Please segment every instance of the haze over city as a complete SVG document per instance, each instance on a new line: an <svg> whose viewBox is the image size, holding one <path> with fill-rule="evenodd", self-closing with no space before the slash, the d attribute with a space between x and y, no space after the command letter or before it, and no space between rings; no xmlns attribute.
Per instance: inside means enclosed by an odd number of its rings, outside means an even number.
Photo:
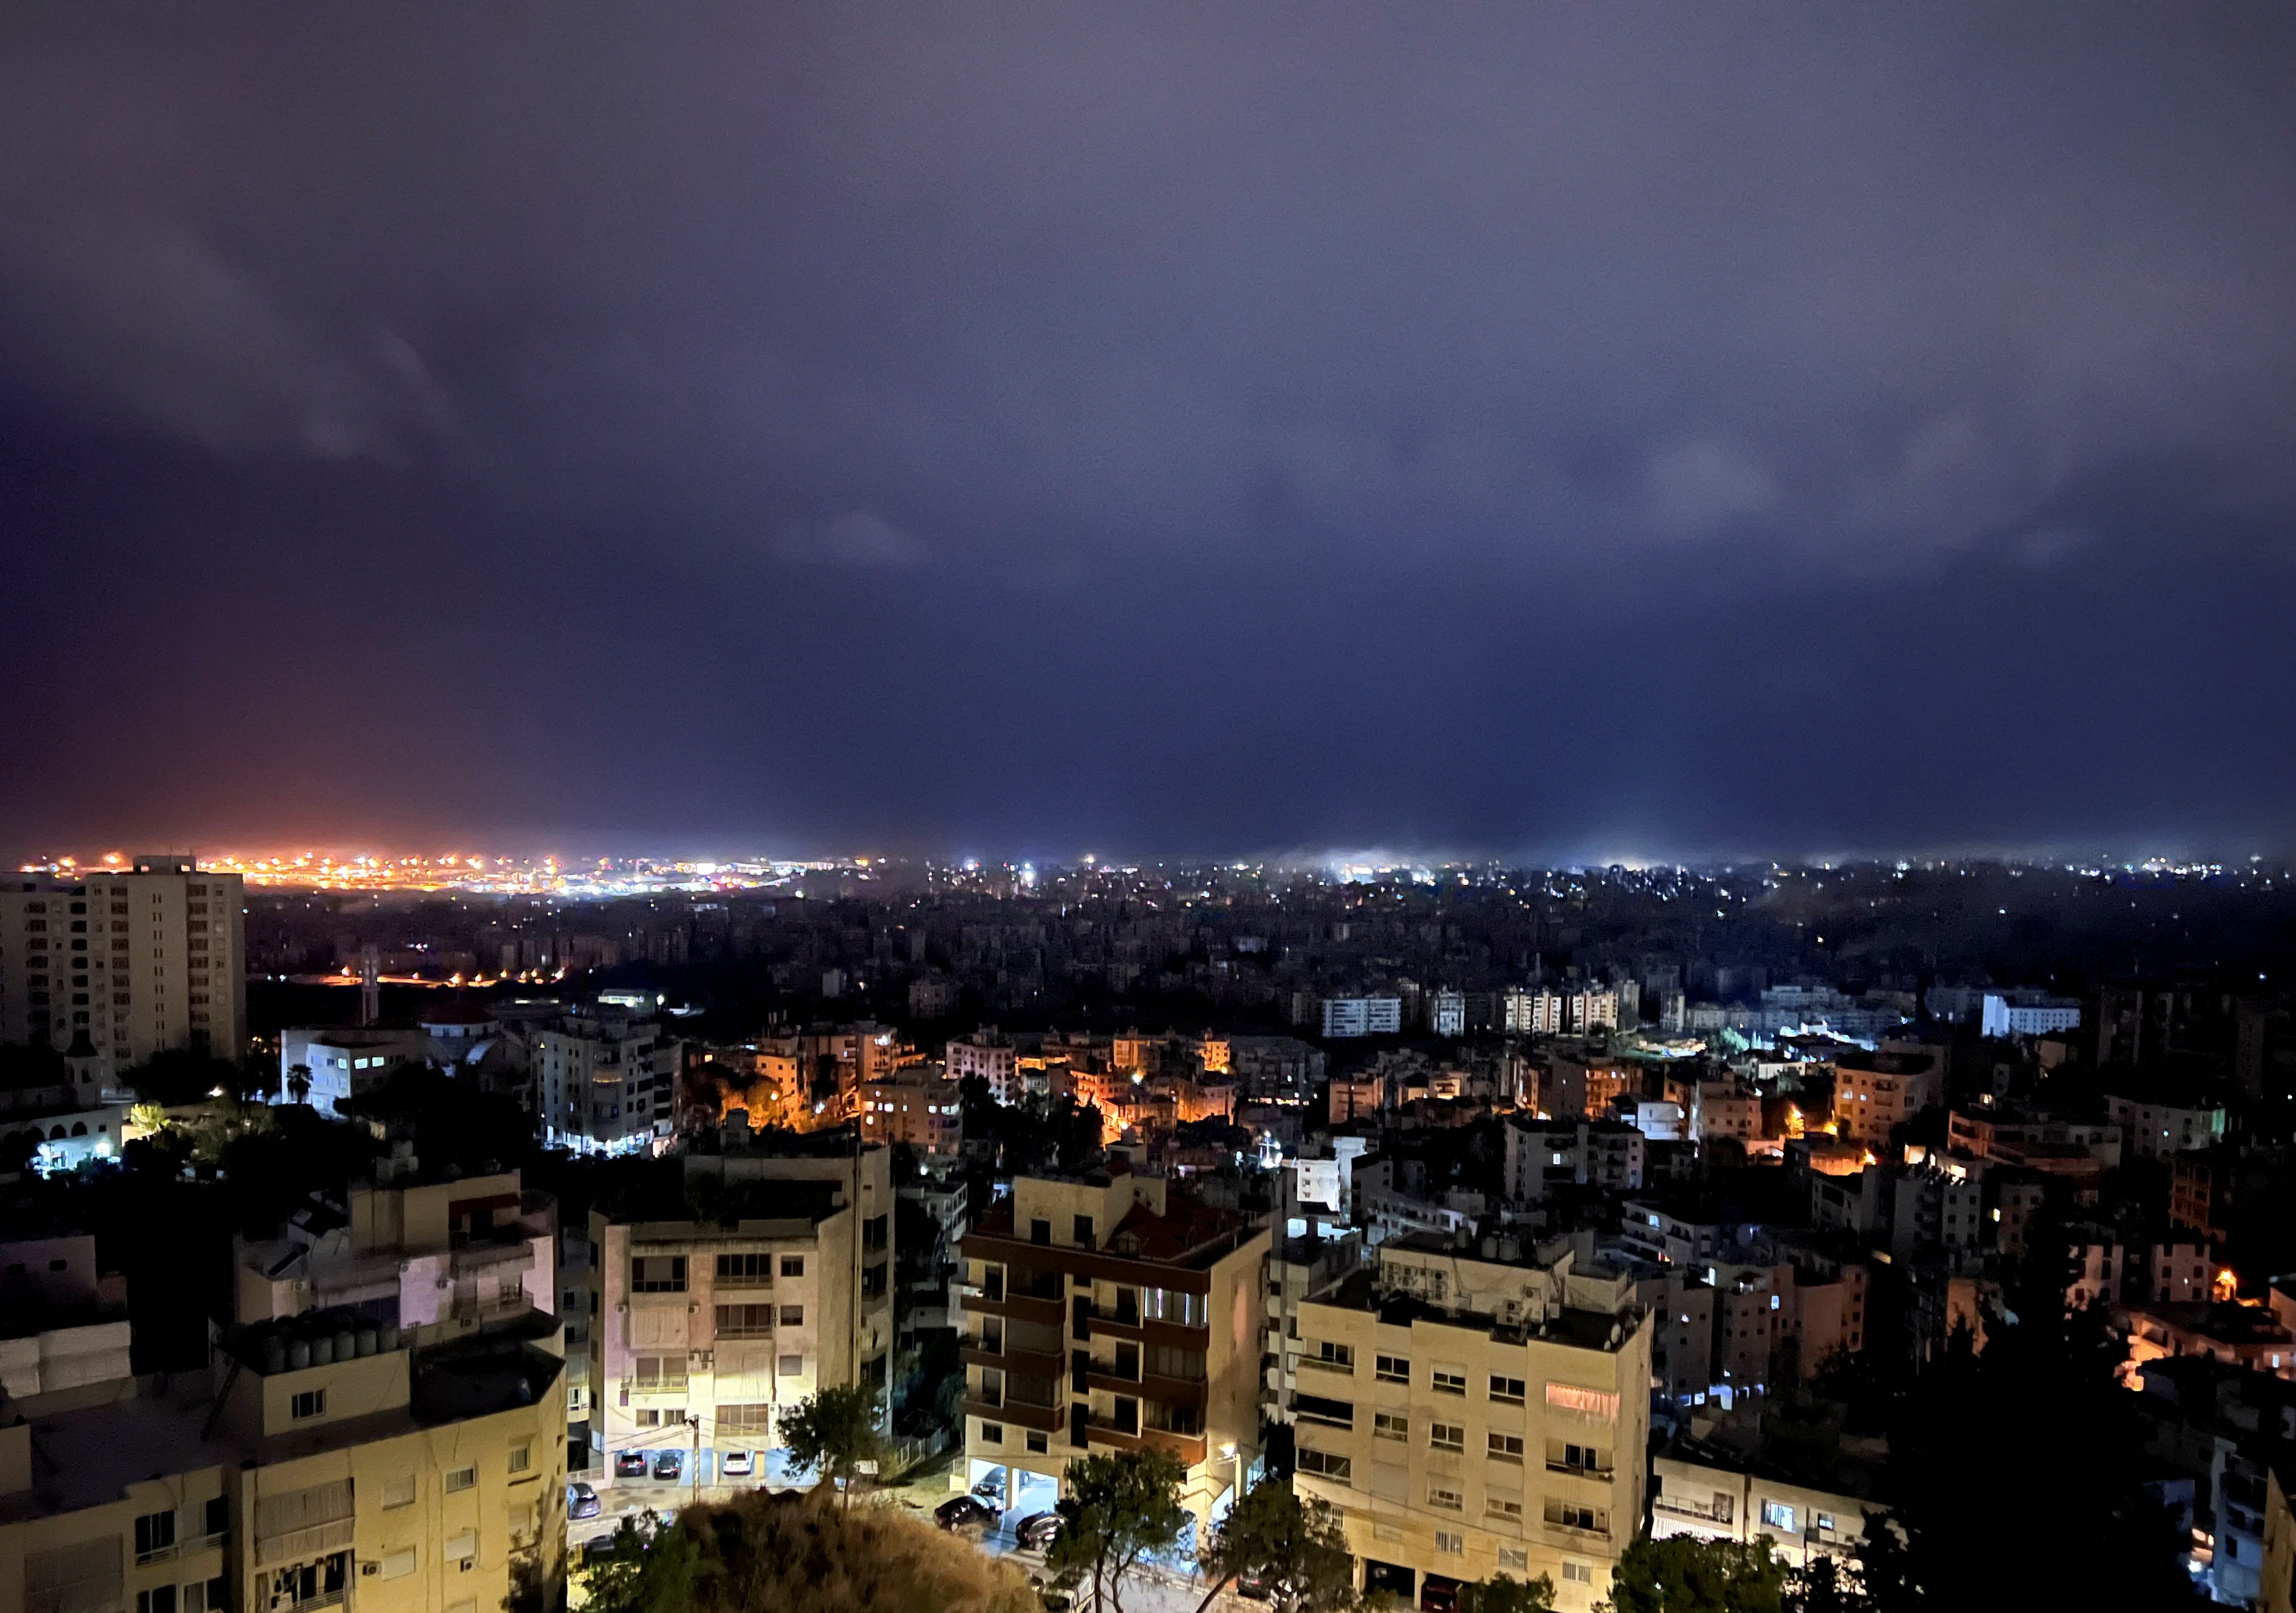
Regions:
<svg viewBox="0 0 2296 1613"><path fill-rule="evenodd" d="M2285 12L2064 7L1244 11L1005 5L911 13L693 5L675 19L178 9L123 29L70 7L12 7L0 51L0 541L19 599L7 683L40 736L0 790L0 846L324 844L400 852L462 840L625 854L1253 856L1358 845L1557 860L2005 850L2238 856L2289 846L2295 695L2287 397L2296 394L2296 137Z"/></svg>

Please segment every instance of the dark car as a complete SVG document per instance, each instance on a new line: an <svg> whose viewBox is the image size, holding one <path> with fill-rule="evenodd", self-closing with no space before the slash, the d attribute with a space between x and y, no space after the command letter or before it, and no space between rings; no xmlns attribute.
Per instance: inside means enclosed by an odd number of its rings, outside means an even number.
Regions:
<svg viewBox="0 0 2296 1613"><path fill-rule="evenodd" d="M943 1529L954 1531L993 1527L996 1519L996 1512L975 1496L968 1494L955 1497L936 1508L933 1514L936 1523Z"/></svg>
<svg viewBox="0 0 2296 1613"><path fill-rule="evenodd" d="M652 1477L658 1480L676 1481L682 1477L684 1453L676 1451L667 1451L656 1455L652 1469Z"/></svg>
<svg viewBox="0 0 2296 1613"><path fill-rule="evenodd" d="M627 1451L616 1454L614 1470L616 1477L644 1477L648 1470L647 1456L642 1452Z"/></svg>
<svg viewBox="0 0 2296 1613"><path fill-rule="evenodd" d="M1014 1538L1018 1545L1033 1550L1043 1550L1049 1547L1058 1532L1061 1520L1056 1513L1041 1511L1023 1517L1014 1527Z"/></svg>
<svg viewBox="0 0 2296 1613"><path fill-rule="evenodd" d="M571 1480L566 1485L567 1517L570 1520L583 1519L599 1516L602 1510L601 1500L594 1487L586 1481Z"/></svg>

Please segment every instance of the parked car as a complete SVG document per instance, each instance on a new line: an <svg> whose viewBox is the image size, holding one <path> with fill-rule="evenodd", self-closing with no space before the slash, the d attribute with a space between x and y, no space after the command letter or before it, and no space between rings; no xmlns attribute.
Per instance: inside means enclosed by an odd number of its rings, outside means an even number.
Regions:
<svg viewBox="0 0 2296 1613"><path fill-rule="evenodd" d="M1423 1585L1421 1606L1423 1613L1456 1613L1460 1602L1456 1588L1447 1585Z"/></svg>
<svg viewBox="0 0 2296 1613"><path fill-rule="evenodd" d="M601 1500L594 1487L586 1481L571 1480L566 1485L567 1517L570 1521L597 1517L602 1510Z"/></svg>
<svg viewBox="0 0 2296 1613"><path fill-rule="evenodd" d="M974 1495L993 1502L1002 1501L1004 1494L1005 1483L1004 1469L999 1468L976 1483L971 1493Z"/></svg>
<svg viewBox="0 0 2296 1613"><path fill-rule="evenodd" d="M616 1477L644 1477L648 1470L647 1457L644 1452L626 1451L616 1454L614 1470Z"/></svg>
<svg viewBox="0 0 2296 1613"><path fill-rule="evenodd" d="M1047 1549L1058 1533L1061 1520L1056 1513L1041 1511L1024 1516L1014 1527L1014 1535L1017 1545L1032 1550Z"/></svg>
<svg viewBox="0 0 2296 1613"><path fill-rule="evenodd" d="M728 1477L747 1477L752 1475L754 1469L752 1453L745 1451L734 1451L726 1453L721 1465L721 1473Z"/></svg>
<svg viewBox="0 0 2296 1613"><path fill-rule="evenodd" d="M1246 1600L1263 1602L1272 1601L1272 1591L1262 1577L1253 1574L1246 1573L1238 1576L1233 1585L1236 1593Z"/></svg>
<svg viewBox="0 0 2296 1613"><path fill-rule="evenodd" d="M953 1498L936 1508L934 1513L936 1522L942 1529L953 1531L994 1527L996 1512L976 1496L967 1494Z"/></svg>
<svg viewBox="0 0 2296 1613"><path fill-rule="evenodd" d="M684 1453L676 1451L668 1451L658 1453L653 1463L652 1477L658 1480L676 1481L682 1477Z"/></svg>

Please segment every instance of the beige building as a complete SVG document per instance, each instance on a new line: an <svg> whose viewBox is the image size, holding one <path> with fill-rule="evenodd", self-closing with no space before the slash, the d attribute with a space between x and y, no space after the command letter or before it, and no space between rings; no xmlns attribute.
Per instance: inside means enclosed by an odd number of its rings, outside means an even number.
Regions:
<svg viewBox="0 0 2296 1613"><path fill-rule="evenodd" d="M1931 1052L1886 1049L1874 1054L1844 1054L1833 1061L1835 1081L1832 1115L1840 1137L1880 1151L1887 1150L1893 1128L1943 1099L1942 1070Z"/></svg>
<svg viewBox="0 0 2296 1613"><path fill-rule="evenodd" d="M523 1188L517 1171L475 1176L422 1174L417 1160L402 1152L379 1163L374 1181L352 1185L342 1197L315 1197L274 1238L236 1239L236 1319L245 1324L329 1308L356 1308L375 1323L391 1325L422 1346L512 1325L548 1332L556 1326L557 1209L551 1195Z"/></svg>
<svg viewBox="0 0 2296 1613"><path fill-rule="evenodd" d="M1552 1579L1559 1609L1588 1609L1607 1595L1614 1565L1642 1520L1653 1325L1626 1276L1577 1261L1566 1243L1529 1255L1503 1239L1487 1259L1436 1235L1420 1234L1380 1246L1378 1265L1299 1305L1296 1487L1338 1507L1365 1588L1388 1589L1404 1604L1498 1574Z"/></svg>
<svg viewBox="0 0 2296 1613"><path fill-rule="evenodd" d="M649 1151L674 1130L675 1088L684 1045L658 1022L608 1007L569 1015L535 1035L531 1058L536 1107L543 1121L545 1144L584 1153Z"/></svg>
<svg viewBox="0 0 2296 1613"><path fill-rule="evenodd" d="M952 1157L960 1151L963 1139L963 1107L960 1084L945 1077L939 1064L927 1063L908 1066L862 1084L858 1090L859 1122L869 1142L905 1143L922 1152L938 1157Z"/></svg>
<svg viewBox="0 0 2296 1613"><path fill-rule="evenodd" d="M1678 1535L1748 1543L1767 1536L1790 1564L1799 1568L1817 1555L1829 1555L1850 1566L1864 1533L1867 1513L1887 1511L1883 1506L1833 1487L1815 1486L1722 1449L1684 1439L1653 1457L1650 1532L1656 1540Z"/></svg>
<svg viewBox="0 0 2296 1613"><path fill-rule="evenodd" d="M199 870L189 856L138 855L128 869L92 869L70 877L28 876L0 885L0 1041L45 1042L63 1050L81 1033L115 1073L167 1049L196 1046L235 1060L247 1051L243 889L240 875Z"/></svg>
<svg viewBox="0 0 2296 1613"><path fill-rule="evenodd" d="M1187 1469L1182 1501L1202 1525L1250 1474L1259 1458L1258 1401L1263 1323L1262 1270L1270 1232L1254 1218L1203 1206L1160 1178L1136 1174L1116 1161L1110 1170L1072 1179L1022 1178L963 1240L965 1469L957 1476L964 1484L999 1483L1004 1510L1017 1514L1052 1510L1070 1461L1097 1452L1154 1446L1177 1453Z"/></svg>
<svg viewBox="0 0 2296 1613"><path fill-rule="evenodd" d="M886 1384L895 1333L890 1288L892 1194L890 1149L871 1145L855 1159L849 1133L807 1133L797 1154L728 1153L685 1157L682 1175L668 1176L652 1191L593 1213L588 1236L596 1253L588 1373L593 1445L608 1482L652 1480L666 1457L679 1458L678 1475L687 1485L786 1479L777 1423L790 1407L825 1387ZM693 1219L689 1196L715 1199L710 1219Z"/></svg>
<svg viewBox="0 0 2296 1613"><path fill-rule="evenodd" d="M556 1392L561 1362L529 1343L496 1339L422 1353L354 1313L335 1311L235 1329L217 1342L210 1370L142 1383L124 1376L9 1398L0 1425L0 1606L37 1613L304 1613L355 1603L367 1613L470 1613L554 1602L564 1577L563 1425Z"/></svg>

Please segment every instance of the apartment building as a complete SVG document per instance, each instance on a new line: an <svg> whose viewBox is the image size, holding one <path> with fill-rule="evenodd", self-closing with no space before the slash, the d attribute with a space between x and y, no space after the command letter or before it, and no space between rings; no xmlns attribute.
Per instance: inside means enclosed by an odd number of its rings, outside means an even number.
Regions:
<svg viewBox="0 0 2296 1613"><path fill-rule="evenodd" d="M1050 1510L1070 1460L1098 1451L1157 1446L1177 1453L1187 1468L1183 1502L1202 1527L1223 1496L1244 1488L1259 1458L1259 1365L1264 1313L1263 1270L1271 1232L1253 1217L1202 1205L1160 1178L1132 1173L1119 1158L1105 1171L1073 1179L1021 1178L961 1241L966 1272L963 1330L967 1483L1000 1480L1005 1510Z"/></svg>
<svg viewBox="0 0 2296 1613"><path fill-rule="evenodd" d="M1685 1437L1653 1455L1651 1533L1655 1540L1678 1535L1750 1543L1767 1536L1791 1564L1800 1568L1816 1555L1831 1556L1846 1568L1853 1567L1869 1513L1887 1513L1884 1506L1832 1484L1817 1485L1772 1462L1751 1459L1738 1452Z"/></svg>
<svg viewBox="0 0 2296 1613"><path fill-rule="evenodd" d="M1635 1067L1579 1054L1561 1053L1551 1056L1538 1091L1543 1110L1555 1119L1608 1119L1618 1098L1639 1090L1640 1077Z"/></svg>
<svg viewBox="0 0 2296 1613"><path fill-rule="evenodd" d="M1835 1077L1833 1118L1841 1137L1882 1152L1887 1150L1893 1127L1943 1099L1942 1070L1936 1059L1928 1054L1885 1051L1869 1054L1842 1054L1832 1061Z"/></svg>
<svg viewBox="0 0 2296 1613"><path fill-rule="evenodd" d="M353 1310L373 1324L392 1326L418 1348L514 1326L537 1336L556 1332L558 1206L552 1195L523 1187L517 1171L472 1176L453 1173L426 1173L402 1150L378 1163L373 1178L338 1194L316 1195L274 1237L234 1239L237 1321L249 1324L322 1310Z"/></svg>
<svg viewBox="0 0 2296 1613"><path fill-rule="evenodd" d="M682 1058L682 1043L658 1023L609 1007L568 1014L532 1036L532 1080L545 1145L586 1153L625 1153L648 1150L674 1130L675 1085Z"/></svg>
<svg viewBox="0 0 2296 1613"><path fill-rule="evenodd" d="M1381 1246L1377 1265L1300 1304L1296 1487L1339 1508L1365 1589L1386 1589L1408 1607L1501 1572L1521 1578L1546 1575L1556 1588L1555 1606L1578 1613L1607 1595L1613 1568L1643 1520L1652 1325L1625 1274L1578 1258L1566 1242L1529 1254L1506 1239L1483 1248L1423 1235Z"/></svg>
<svg viewBox="0 0 2296 1613"><path fill-rule="evenodd" d="M2186 1099L2107 1094L2103 1101L2107 1118L2120 1128L2125 1155L2138 1158L2169 1161L2182 1151L2210 1148L2224 1140L2227 1115L2222 1106Z"/></svg>
<svg viewBox="0 0 2296 1613"><path fill-rule="evenodd" d="M961 1151L964 1133L961 1084L946 1077L939 1065L922 1064L906 1066L861 1085L858 1090L859 1120L865 1139L873 1143L902 1143L934 1157L953 1157Z"/></svg>
<svg viewBox="0 0 2296 1613"><path fill-rule="evenodd" d="M390 1071L402 1064L428 1062L431 1038L422 1029L374 1027L349 1028L289 1028L281 1033L279 1096L285 1101L304 1101L324 1115L335 1115L340 1101L366 1094L385 1082Z"/></svg>
<svg viewBox="0 0 2296 1613"><path fill-rule="evenodd" d="M217 1339L209 1370L139 1381L126 1376L8 1399L0 1425L0 1603L33 1612L305 1613L356 1604L365 1613L478 1613L521 1600L548 1607L561 1596L564 1576L563 1420L557 1406L558 1359L526 1342L491 1340L422 1353L355 1312L324 1312L229 1329Z"/></svg>
<svg viewBox="0 0 2296 1613"><path fill-rule="evenodd" d="M1539 1203L1558 1189L1591 1184L1613 1191L1638 1191L1644 1184L1644 1132L1619 1122L1538 1121L1518 1117L1511 1120L1505 1129L1505 1189L1511 1204Z"/></svg>
<svg viewBox="0 0 2296 1613"><path fill-rule="evenodd" d="M96 868L71 877L29 876L0 885L0 1041L69 1046L81 1033L112 1072L122 1071L163 1050L196 1046L235 1060L247 1049L243 888L241 876L201 870L188 855L142 854L123 869Z"/></svg>
<svg viewBox="0 0 2296 1613"><path fill-rule="evenodd" d="M783 1155L732 1151L685 1156L590 1217L589 1239L594 1251L588 1370L592 1447L608 1482L631 1464L648 1473L665 1453L684 1455L689 1483L723 1483L728 1456L744 1453L756 1483L789 1481L778 1419L818 1389L862 1383L884 1387L894 1341L891 1266L892 1189L890 1149L873 1144L855 1157L850 1129L804 1134ZM697 1220L689 1202L706 1195L713 1214Z"/></svg>
<svg viewBox="0 0 2296 1613"><path fill-rule="evenodd" d="M998 1103L1017 1104L1023 1095L1018 1079L1018 1049L991 1027L983 1027L968 1038L950 1040L944 1049L944 1067L947 1077L960 1082L967 1077L978 1077L987 1083L990 1093Z"/></svg>
<svg viewBox="0 0 2296 1613"><path fill-rule="evenodd" d="M1401 997L1382 995L1323 999L1320 1007L1321 1034L1326 1039L1350 1039L1401 1033L1403 1016Z"/></svg>

